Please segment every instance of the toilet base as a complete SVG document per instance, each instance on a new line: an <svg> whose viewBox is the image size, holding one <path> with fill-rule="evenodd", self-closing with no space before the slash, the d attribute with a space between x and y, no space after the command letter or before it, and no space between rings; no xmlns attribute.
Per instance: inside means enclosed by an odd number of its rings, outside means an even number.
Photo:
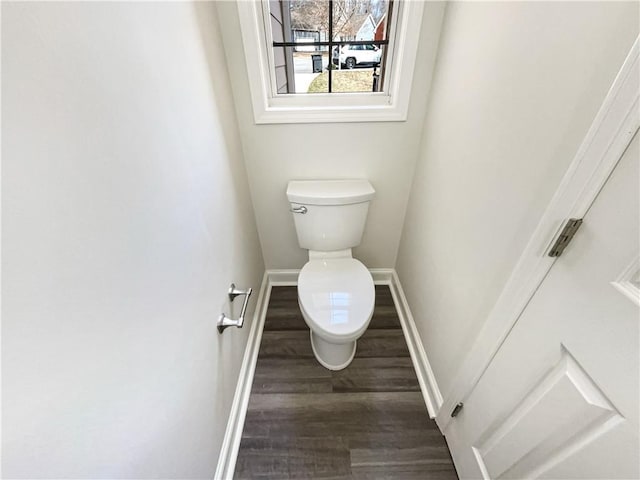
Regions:
<svg viewBox="0 0 640 480"><path fill-rule="evenodd" d="M344 369L350 364L354 357L356 352L356 347L357 341L348 342L343 344L330 343L310 331L311 346L315 357L319 363L327 369L335 371Z"/></svg>

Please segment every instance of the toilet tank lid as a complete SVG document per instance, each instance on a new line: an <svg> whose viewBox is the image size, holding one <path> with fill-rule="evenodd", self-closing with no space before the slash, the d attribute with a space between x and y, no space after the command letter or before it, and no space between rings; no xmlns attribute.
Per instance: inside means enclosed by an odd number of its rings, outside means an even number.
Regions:
<svg viewBox="0 0 640 480"><path fill-rule="evenodd" d="M371 200L375 196L375 191L372 185L366 179L356 179L352 180L309 180L289 181L287 191L287 197L290 202L314 205L341 205L359 203Z"/></svg>

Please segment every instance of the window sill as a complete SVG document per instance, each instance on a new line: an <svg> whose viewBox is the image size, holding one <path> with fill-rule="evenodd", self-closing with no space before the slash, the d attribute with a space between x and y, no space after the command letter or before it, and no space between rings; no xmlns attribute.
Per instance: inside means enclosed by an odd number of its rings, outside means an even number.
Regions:
<svg viewBox="0 0 640 480"><path fill-rule="evenodd" d="M313 94L312 99L307 95L297 98L292 95L282 96L283 98L272 98L270 104L261 109L254 106L254 119L256 124L285 123L325 123L348 122L373 122L406 121L406 108L401 110L398 105L391 105L390 96L385 94L365 94Z"/></svg>

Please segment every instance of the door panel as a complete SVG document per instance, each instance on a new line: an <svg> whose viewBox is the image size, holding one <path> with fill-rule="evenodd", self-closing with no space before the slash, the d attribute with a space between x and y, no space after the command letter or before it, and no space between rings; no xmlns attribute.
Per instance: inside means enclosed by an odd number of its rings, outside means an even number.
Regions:
<svg viewBox="0 0 640 480"><path fill-rule="evenodd" d="M544 470L545 465L556 457L578 450L582 443L602 434L623 420L620 414L568 352L564 350L557 366L544 376L537 386L520 401L515 409L505 420L501 420L496 428L489 429L474 449L479 464L488 478L534 478L537 470Z"/></svg>
<svg viewBox="0 0 640 480"><path fill-rule="evenodd" d="M637 134L584 219L584 223L571 244L554 265L465 403L464 408L445 432L461 478L639 478L640 450L638 416L640 310L632 295L640 252L639 150Z"/></svg>

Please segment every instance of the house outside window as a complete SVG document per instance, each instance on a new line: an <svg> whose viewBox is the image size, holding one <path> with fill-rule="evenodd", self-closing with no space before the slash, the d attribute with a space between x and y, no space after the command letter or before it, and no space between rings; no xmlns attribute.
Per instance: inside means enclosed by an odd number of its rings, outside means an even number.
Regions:
<svg viewBox="0 0 640 480"><path fill-rule="evenodd" d="M423 2L395 0L246 0L237 2L256 123L295 123L367 121L405 121L424 6Z"/></svg>

